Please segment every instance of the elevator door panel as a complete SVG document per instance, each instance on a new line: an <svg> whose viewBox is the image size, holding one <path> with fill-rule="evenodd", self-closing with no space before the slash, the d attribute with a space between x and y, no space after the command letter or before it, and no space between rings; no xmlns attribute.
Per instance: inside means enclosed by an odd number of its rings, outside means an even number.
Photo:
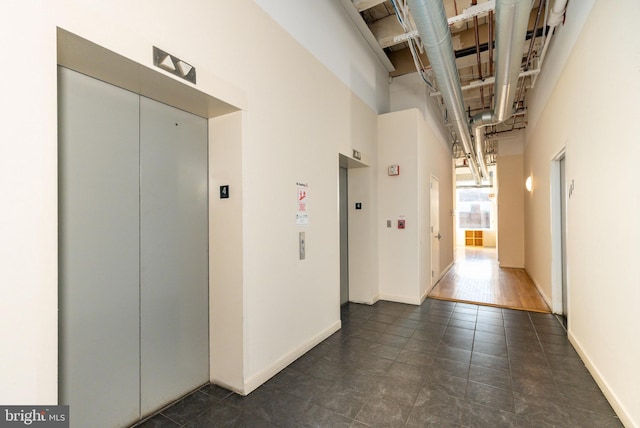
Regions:
<svg viewBox="0 0 640 428"><path fill-rule="evenodd" d="M141 96L140 118L141 194L140 202L141 222L141 408L143 416L183 394L208 381L208 245L207 123L204 119Z"/></svg>
<svg viewBox="0 0 640 428"><path fill-rule="evenodd" d="M140 96L64 68L59 68L59 339L59 388L61 404L70 404L70 417L73 427L111 427L124 426L139 417L139 208L139 151L138 146L139 126L138 113Z"/></svg>
<svg viewBox="0 0 640 428"><path fill-rule="evenodd" d="M339 191L340 231L340 305L347 303L349 298L349 268L348 245L348 170L345 168L339 168Z"/></svg>

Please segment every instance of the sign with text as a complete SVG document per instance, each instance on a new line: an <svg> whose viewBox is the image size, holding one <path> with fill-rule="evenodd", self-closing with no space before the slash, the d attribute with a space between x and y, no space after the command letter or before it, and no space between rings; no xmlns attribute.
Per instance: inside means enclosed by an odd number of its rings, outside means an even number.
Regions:
<svg viewBox="0 0 640 428"><path fill-rule="evenodd" d="M308 204L309 192L308 183L298 182L295 184L297 185L296 204L297 204L296 223L298 225L308 225Z"/></svg>

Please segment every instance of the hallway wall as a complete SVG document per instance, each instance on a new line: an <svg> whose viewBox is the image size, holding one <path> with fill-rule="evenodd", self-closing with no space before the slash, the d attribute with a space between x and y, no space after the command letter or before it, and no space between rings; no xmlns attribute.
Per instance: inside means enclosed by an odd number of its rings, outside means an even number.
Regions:
<svg viewBox="0 0 640 428"><path fill-rule="evenodd" d="M451 214L453 207L452 172L451 153L415 107L406 110L380 115L378 121L378 186L379 192L378 227L379 247L378 266L380 285L380 299L400 302L418 304L424 299L431 285L431 269L443 273L453 261L453 218ZM440 262L437 268L431 266L430 199L430 180L431 174L439 179L440 208L439 213L441 238L440 243ZM386 168L390 165L400 165L400 176L389 176ZM406 222L406 229L398 229L397 222L402 217ZM391 229L386 226L386 220L391 220Z"/></svg>
<svg viewBox="0 0 640 428"><path fill-rule="evenodd" d="M234 248L234 265L242 270L226 277L232 278L233 295L243 300L232 303L243 311L228 334L241 336L243 342L232 378L238 391L248 392L339 326L338 152L350 155L353 148L363 153L363 162L375 165L376 126L377 114L264 13L252 0L175 3L114 1L106 2L61 0L57 1L10 1L3 14L0 37L13 41L3 52L21 69L0 80L4 103L0 166L3 203L0 282L3 298L0 302L2 354L0 368L0 402L7 404L49 404L57 402L57 212L56 27L63 28L152 69L152 44L174 53L197 67L198 89L245 109L242 115L241 170L215 180L240 183L243 189L231 188L232 198L242 198L241 215L234 216L234 236L243 236L243 245ZM295 224L297 182L309 183L309 225L302 227ZM307 232L307 260L298 261L298 231ZM364 232L375 236L375 223L366 221ZM371 261L378 247L362 247ZM217 189L211 189L212 198L217 197Z"/></svg>
<svg viewBox="0 0 640 428"><path fill-rule="evenodd" d="M306 49L311 53L372 109L378 113L387 113L389 109L388 72L381 64L379 59L354 25L340 1L295 2L278 0L253 0L262 8ZM330 33L325 30L331 28Z"/></svg>
<svg viewBox="0 0 640 428"><path fill-rule="evenodd" d="M498 212L497 241L498 259L501 267L524 268L525 258L524 245L524 201L525 193L523 169L523 135L514 139L500 140L498 146L497 170L498 192Z"/></svg>
<svg viewBox="0 0 640 428"><path fill-rule="evenodd" d="M636 100L640 97L640 49L635 32L635 18L640 12L640 4L633 0L624 0L617 3L596 1L535 127L529 130L525 152L525 175L533 175L533 191L525 196L526 220L526 269L548 298L552 298L550 215L550 161L566 147L566 177L569 196L567 225L569 336L626 426L640 426L640 391L636 385L640 375L640 342L636 339L640 316L637 306L640 299L640 269L639 260L640 225L637 219L640 211L640 193L637 186L640 176L637 162L640 152L638 141ZM572 17L568 15L565 22L570 26Z"/></svg>

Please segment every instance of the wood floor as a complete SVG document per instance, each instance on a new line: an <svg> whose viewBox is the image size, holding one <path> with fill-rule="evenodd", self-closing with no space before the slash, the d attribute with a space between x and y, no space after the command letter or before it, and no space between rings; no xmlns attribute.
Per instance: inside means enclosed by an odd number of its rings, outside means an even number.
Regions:
<svg viewBox="0 0 640 428"><path fill-rule="evenodd" d="M436 299L458 301L523 310L549 313L549 308L524 269L510 268L499 268L495 248L471 247L457 247L456 262L449 271L431 291L428 296Z"/></svg>

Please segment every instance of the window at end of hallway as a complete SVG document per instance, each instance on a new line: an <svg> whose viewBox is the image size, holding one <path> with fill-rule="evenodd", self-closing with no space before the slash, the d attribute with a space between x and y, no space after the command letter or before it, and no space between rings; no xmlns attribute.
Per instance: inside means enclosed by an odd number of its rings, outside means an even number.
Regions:
<svg viewBox="0 0 640 428"><path fill-rule="evenodd" d="M493 192L491 188L459 188L456 190L457 198L457 202L459 225L459 229L489 229L491 226L491 218L492 202L489 195Z"/></svg>

